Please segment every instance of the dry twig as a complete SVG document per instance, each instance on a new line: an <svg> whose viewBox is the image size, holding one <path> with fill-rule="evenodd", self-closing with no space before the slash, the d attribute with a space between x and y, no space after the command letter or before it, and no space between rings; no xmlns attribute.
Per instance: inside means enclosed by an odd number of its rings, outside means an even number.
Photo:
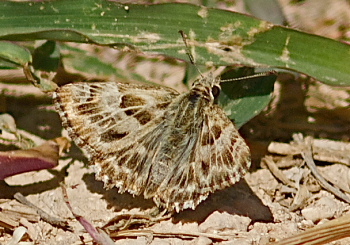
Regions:
<svg viewBox="0 0 350 245"><path fill-rule="evenodd" d="M308 138L304 139L301 134L299 134L294 136L294 141L303 146L301 150L301 154L310 170L317 180L322 187L330 192L342 200L348 203L350 203L350 198L339 190L339 189L329 184L323 177L319 172L316 167L315 163L313 159L311 142L311 138Z"/></svg>
<svg viewBox="0 0 350 245"><path fill-rule="evenodd" d="M58 218L52 216L47 213L43 210L33 204L29 201L20 193L16 193L14 196L16 200L23 204L28 206L36 210L36 211L41 218L43 220L48 223L52 225L66 230L70 230L70 229L67 222Z"/></svg>
<svg viewBox="0 0 350 245"><path fill-rule="evenodd" d="M173 238L192 239L198 237L206 237L210 239L218 242L221 241L226 241L229 239L226 237L214 234L203 233L199 232L157 232L150 230L126 230L124 231L120 231L113 233L110 234L111 237L119 238L124 237L128 237L149 236L156 237L169 238Z"/></svg>
<svg viewBox="0 0 350 245"><path fill-rule="evenodd" d="M297 185L292 181L287 178L282 171L281 171L273 160L271 156L266 156L263 160L266 164L272 174L280 181L285 185L290 186L288 187L296 188L297 190Z"/></svg>

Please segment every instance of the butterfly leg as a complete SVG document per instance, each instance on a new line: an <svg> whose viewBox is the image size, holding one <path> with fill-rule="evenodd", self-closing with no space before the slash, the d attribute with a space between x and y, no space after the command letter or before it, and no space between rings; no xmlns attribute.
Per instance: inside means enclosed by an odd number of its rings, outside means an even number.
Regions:
<svg viewBox="0 0 350 245"><path fill-rule="evenodd" d="M175 212L170 212L166 209L161 207L157 207L157 206L153 208L148 212L148 214L153 222L157 222L171 218L171 217L174 213Z"/></svg>

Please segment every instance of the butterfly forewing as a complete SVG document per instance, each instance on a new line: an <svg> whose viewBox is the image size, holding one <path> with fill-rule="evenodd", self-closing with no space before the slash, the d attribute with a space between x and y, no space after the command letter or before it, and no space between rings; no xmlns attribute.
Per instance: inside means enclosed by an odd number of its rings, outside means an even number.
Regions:
<svg viewBox="0 0 350 245"><path fill-rule="evenodd" d="M99 83L76 83L66 85L58 89L54 96L55 105L61 117L64 126L78 145L85 150L89 157L97 155L114 154L116 150L123 144L128 144L132 143L130 139L134 138L138 131L154 119L163 113L166 108L179 93L170 89L155 87L108 82L101 82Z"/></svg>
<svg viewBox="0 0 350 245"><path fill-rule="evenodd" d="M214 98L210 92L215 81L204 79L192 88L190 92L180 95L169 88L141 85L124 84L111 82L68 84L58 89L54 95L55 105L62 119L64 126L75 141L88 155L92 164L98 167L97 178L103 180L107 187L118 187L120 192L128 191L133 194L139 195L143 194L145 198L153 198L156 204L171 211L180 211L186 208L194 208L212 192L232 185L240 179L250 166L250 156L249 149L235 127L221 108L213 103Z"/></svg>

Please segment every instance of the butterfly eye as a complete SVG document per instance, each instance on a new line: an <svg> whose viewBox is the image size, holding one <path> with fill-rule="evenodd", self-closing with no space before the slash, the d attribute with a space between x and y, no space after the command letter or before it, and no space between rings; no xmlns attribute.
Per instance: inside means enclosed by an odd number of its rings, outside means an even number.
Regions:
<svg viewBox="0 0 350 245"><path fill-rule="evenodd" d="M219 86L214 85L212 88L212 91L211 91L214 98L217 98L219 96L220 92L220 90L221 90Z"/></svg>

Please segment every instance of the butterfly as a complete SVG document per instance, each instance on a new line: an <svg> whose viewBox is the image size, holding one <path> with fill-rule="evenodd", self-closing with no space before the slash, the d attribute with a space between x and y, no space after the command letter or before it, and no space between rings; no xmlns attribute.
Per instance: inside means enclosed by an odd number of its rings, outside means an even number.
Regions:
<svg viewBox="0 0 350 245"><path fill-rule="evenodd" d="M91 164L95 165L97 169L96 178L103 181L106 188L117 187L120 193L128 192L134 195L142 195L147 199L152 198L156 205L170 212L179 212L188 208L195 209L197 205L207 198L209 194L233 185L247 172L251 164L249 148L234 125L219 106L215 103L220 91L220 79L210 74L195 81L192 87L188 92L181 94L167 87L109 82L83 82L67 84L57 89L53 96L55 106L60 116L64 127L75 142L87 155Z"/></svg>

